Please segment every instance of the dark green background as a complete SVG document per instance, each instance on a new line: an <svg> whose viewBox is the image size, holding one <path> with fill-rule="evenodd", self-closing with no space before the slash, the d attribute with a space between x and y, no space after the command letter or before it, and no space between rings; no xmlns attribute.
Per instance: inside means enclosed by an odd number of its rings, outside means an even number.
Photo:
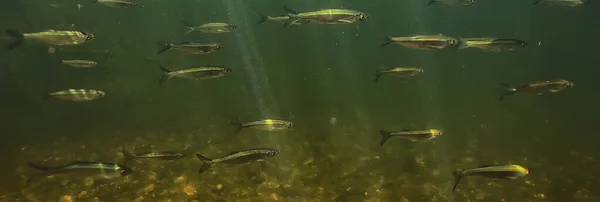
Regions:
<svg viewBox="0 0 600 202"><path fill-rule="evenodd" d="M49 145L60 138L68 138L71 145L94 144L101 149L113 150L145 134L200 134L207 139L217 137L227 141L221 145L237 145L241 148L254 147L237 141L238 136L232 136L230 121L247 121L271 118L290 120L296 124L295 133L271 133L259 135L260 146L291 145L304 140L306 155L327 161L326 153L336 153L351 159L359 154L344 150L357 145L385 159L384 163L369 165L367 170L384 170L390 180L396 175L394 170L405 164L402 156L416 144L393 138L381 149L379 145L379 129L439 128L446 134L427 144L421 155L435 156L447 184L451 180L450 171L492 163L517 163L533 169L530 179L538 185L536 192L510 195L510 187L501 192L508 200L544 192L549 201L579 201L572 194L581 189L590 190L597 200L599 167L595 160L599 158L597 125L599 114L598 56L600 8L597 3L577 8L550 7L545 5L531 6L531 1L515 0L496 1L482 0L469 7L427 6L427 1L332 1L322 2L260 0L136 1L141 6L131 9L116 9L70 0L59 1L61 8L50 7L51 2L39 0L0 1L0 27L32 32L48 29L74 29L93 33L97 39L84 45L56 47L56 53L49 55L47 45L29 43L9 52L0 48L0 117L2 164L0 168L0 190L17 191L15 168L27 162L52 157L48 150L69 145ZM413 50L396 45L378 47L385 37L440 33L454 37L511 37L529 41L530 47L512 52L488 53L475 49L428 51ZM350 8L370 14L369 21L355 25L318 25L294 26L286 29L271 21L257 26L258 17L253 11L273 15L283 14L282 4L301 12L322 8ZM174 78L159 86L159 64L174 70L201 64L226 65L234 71L224 78L197 82ZM557 78L575 81L575 88L542 96L518 94L502 102L496 99L504 92L500 83L518 85L529 82ZM226 48L211 55L187 55L173 50L156 56L156 42L180 42L184 41L221 42ZM107 97L93 102L81 103L42 100L47 93L68 88L98 89L107 92ZM236 24L238 28L234 33L218 34L186 33L181 19L197 24L220 21ZM373 82L376 70L396 66L420 66L426 71L413 78L402 79L384 76L378 83ZM58 65L59 59L88 59L100 62L96 69L76 69ZM33 159L19 150L25 145L39 149L39 159ZM311 148L312 143L331 145L324 151ZM200 152L207 142L188 142ZM466 157L474 158L474 163L458 164ZM339 120L334 128L328 122L333 116ZM7 46L8 36L4 35L0 44ZM417 184L426 182L426 177L415 179ZM323 169L323 179L331 174ZM594 160L582 162L584 156ZM77 3L85 5L78 11Z"/></svg>

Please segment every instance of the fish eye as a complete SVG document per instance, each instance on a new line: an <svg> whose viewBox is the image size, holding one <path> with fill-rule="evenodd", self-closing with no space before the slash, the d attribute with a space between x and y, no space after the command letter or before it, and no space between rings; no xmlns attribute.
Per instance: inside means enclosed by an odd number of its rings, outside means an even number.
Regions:
<svg viewBox="0 0 600 202"><path fill-rule="evenodd" d="M360 14L359 17L361 20L365 20L366 18L366 16L362 14Z"/></svg>

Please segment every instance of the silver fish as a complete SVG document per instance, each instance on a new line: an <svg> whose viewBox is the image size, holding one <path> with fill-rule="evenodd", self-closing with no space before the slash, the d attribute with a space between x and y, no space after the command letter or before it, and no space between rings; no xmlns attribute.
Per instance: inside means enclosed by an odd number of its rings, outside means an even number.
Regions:
<svg viewBox="0 0 600 202"><path fill-rule="evenodd" d="M249 128L266 131L279 131L291 128L295 125L293 123L289 121L279 120L270 119L266 119L264 120L254 121L247 123L237 123L233 122L231 123L238 126L238 130L241 130L245 128Z"/></svg>
<svg viewBox="0 0 600 202"><path fill-rule="evenodd" d="M53 98L70 101L89 101L99 99L105 97L106 93L102 91L97 90L77 89L71 89L67 90L50 93L48 97Z"/></svg>
<svg viewBox="0 0 600 202"><path fill-rule="evenodd" d="M184 23L188 28L188 33L195 31L198 31L206 33L224 33L233 31L238 28L237 27L236 25L225 23L208 23L196 26L188 23L184 21Z"/></svg>
<svg viewBox="0 0 600 202"><path fill-rule="evenodd" d="M518 87L514 88L506 84L501 84L507 88L507 92L502 95L499 99L500 101L504 100L506 96L512 95L519 92L524 93L534 93L532 94L542 95L546 93L553 93L561 91L570 88L574 87L574 82L562 79L553 79L555 80L539 81L528 84L522 85Z"/></svg>
<svg viewBox="0 0 600 202"><path fill-rule="evenodd" d="M180 51L191 54L206 54L215 52L223 48L225 48L224 47L217 43L210 43L190 42L185 42L187 43L175 44L164 44L158 43L159 47L161 48L157 51L157 55L171 49L179 50Z"/></svg>
<svg viewBox="0 0 600 202"><path fill-rule="evenodd" d="M111 163L95 162L91 162L79 161L81 162L76 162L65 165L54 167L48 167L39 165L32 163L28 163L29 166L35 169L39 170L43 172L44 176L55 176L62 175L60 176L83 177L89 177L103 179L109 179L128 175L134 172L129 168L119 164Z"/></svg>
<svg viewBox="0 0 600 202"><path fill-rule="evenodd" d="M518 165L514 165L485 165L481 167L463 171L459 170L454 172L453 173L455 180L454 185L452 191L455 191L459 182L462 177L471 176L479 176L488 178L499 179L515 179L524 177L529 175L530 171L522 166Z"/></svg>
<svg viewBox="0 0 600 202"><path fill-rule="evenodd" d="M421 130L405 130L394 132L389 132L384 130L380 130L380 133L382 137L382 138L380 142L381 147L390 137L394 136L399 137L413 141L417 141L421 140L432 139L437 137L443 134L444 133L440 130L434 129L425 129Z"/></svg>
<svg viewBox="0 0 600 202"><path fill-rule="evenodd" d="M66 65L79 68L90 68L95 67L98 63L94 61L84 60L61 60L60 63Z"/></svg>
<svg viewBox="0 0 600 202"><path fill-rule="evenodd" d="M128 8L137 6L137 4L136 3L122 0L95 0L95 3L103 4L103 5L114 8Z"/></svg>
<svg viewBox="0 0 600 202"><path fill-rule="evenodd" d="M549 4L547 5L556 6L573 7L580 6L586 4L590 4L590 1L592 0L583 1L585 0L538 0L534 2L533 5L536 5L540 3Z"/></svg>
<svg viewBox="0 0 600 202"><path fill-rule="evenodd" d="M55 45L75 45L82 44L95 38L93 34L81 31L67 31L47 30L42 32L30 33L21 33L15 30L9 29L4 30L15 40L8 46L8 50L12 50L20 45L26 41L30 41L31 40L41 42L46 44Z"/></svg>
<svg viewBox="0 0 600 202"><path fill-rule="evenodd" d="M205 171L211 167L218 164L225 164L232 165L243 164L251 162L264 160L264 159L276 156L279 152L278 150L266 148L260 148L256 149L252 149L235 152L229 154L223 157L212 159L204 156L198 153L196 154L197 158L203 162L202 166L199 170L199 174Z"/></svg>
<svg viewBox="0 0 600 202"><path fill-rule="evenodd" d="M160 66L161 71L165 74L160 78L159 85L173 77L177 77L189 79L194 80L199 80L215 78L221 77L226 75L232 72L232 69L226 67L218 66L202 66L189 68L187 69L172 71L164 67Z"/></svg>
<svg viewBox="0 0 600 202"><path fill-rule="evenodd" d="M408 77L415 76L416 74L424 72L425 71L421 68L409 67L397 67L395 68L394 68L382 71L376 71L377 75L375 79L375 81L379 81L377 80L383 75L387 74L398 77Z"/></svg>

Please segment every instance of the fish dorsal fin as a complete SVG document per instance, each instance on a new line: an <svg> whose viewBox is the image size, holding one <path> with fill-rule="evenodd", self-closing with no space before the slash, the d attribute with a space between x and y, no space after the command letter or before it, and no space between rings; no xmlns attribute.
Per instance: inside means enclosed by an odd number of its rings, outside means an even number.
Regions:
<svg viewBox="0 0 600 202"><path fill-rule="evenodd" d="M52 29L46 29L48 30L44 30L44 32L56 32L56 30Z"/></svg>
<svg viewBox="0 0 600 202"><path fill-rule="evenodd" d="M482 168L494 166L491 164L484 164L486 165L482 165L477 168Z"/></svg>

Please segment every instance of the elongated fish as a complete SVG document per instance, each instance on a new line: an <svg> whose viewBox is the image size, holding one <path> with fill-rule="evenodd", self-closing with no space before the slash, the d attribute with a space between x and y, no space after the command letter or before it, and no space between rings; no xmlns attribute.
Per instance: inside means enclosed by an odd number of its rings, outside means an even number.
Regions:
<svg viewBox="0 0 600 202"><path fill-rule="evenodd" d="M140 159L147 159L168 160L172 160L184 158L186 157L186 155L178 152L170 151L151 152L139 153L132 153L128 152L124 147L122 150L123 154L127 160L135 158Z"/></svg>
<svg viewBox="0 0 600 202"><path fill-rule="evenodd" d="M441 35L419 35L407 37L387 37L383 44L380 46L384 46L390 44L399 44L411 48L421 50L435 50L448 48L453 47L457 45L457 40L451 37L445 36Z"/></svg>
<svg viewBox="0 0 600 202"><path fill-rule="evenodd" d="M391 75L397 77L408 77L415 76L416 74L424 72L425 71L421 68L409 67L398 67L394 68L382 71L378 71L376 72L377 74L375 80L376 81L378 81L381 76L384 75Z"/></svg>
<svg viewBox="0 0 600 202"><path fill-rule="evenodd" d="M246 123L240 123L230 122L234 125L238 125L238 130L241 130L245 128L249 128L266 131L279 131L291 128L295 125L293 123L289 121L279 120L270 119L266 119L264 120L254 121Z"/></svg>
<svg viewBox="0 0 600 202"><path fill-rule="evenodd" d="M213 65L209 66L203 66L193 67L186 69L172 71L164 67L160 66L161 71L165 74L160 78L159 85L166 81L174 77L178 77L183 78L194 80L201 80L221 77L226 75L232 72L232 69L225 67Z"/></svg>
<svg viewBox="0 0 600 202"><path fill-rule="evenodd" d="M51 93L47 96L50 98L54 98L62 100L73 101L89 101L99 99L105 97L106 93L102 91L97 90L85 89L70 89Z"/></svg>
<svg viewBox="0 0 600 202"><path fill-rule="evenodd" d="M382 137L380 144L381 147L390 137L395 136L399 137L413 141L432 139L437 137L443 134L443 132L439 130L435 129L425 129L423 130L405 130L394 132L389 132L384 130L380 130L380 133Z"/></svg>
<svg viewBox="0 0 600 202"><path fill-rule="evenodd" d="M442 4L453 6L459 5L462 6L466 6L471 5L476 2L474 1L476 0L430 0L428 4L429 7L431 5L438 2Z"/></svg>
<svg viewBox="0 0 600 202"><path fill-rule="evenodd" d="M4 30L15 40L8 46L8 50L12 50L20 45L26 41L36 41L52 45L75 45L82 44L95 38L93 34L85 32L79 31L67 31L47 30L42 32L32 33L21 33L15 30L9 29Z"/></svg>
<svg viewBox="0 0 600 202"><path fill-rule="evenodd" d="M95 67L98 63L94 61L84 60L61 60L60 63L61 64L67 65L72 67L83 68L90 68Z"/></svg>
<svg viewBox="0 0 600 202"><path fill-rule="evenodd" d="M187 53L192 54L206 54L215 52L223 48L224 47L217 43L211 43L191 42L184 42L186 43L176 44L166 44L158 43L159 47L161 48L157 51L157 55L171 49L173 49Z"/></svg>
<svg viewBox="0 0 600 202"><path fill-rule="evenodd" d="M28 163L29 166L35 169L39 170L43 172L44 176L59 176L88 177L106 179L116 178L118 177L125 176L132 173L132 171L130 168L117 164L113 163L93 162L80 161L65 165L54 167L47 167L39 165L32 163Z"/></svg>
<svg viewBox="0 0 600 202"><path fill-rule="evenodd" d="M542 95L546 93L552 93L561 91L570 88L574 87L574 82L562 79L554 79L556 80L539 81L524 85L514 88L506 84L501 84L507 88L507 92L502 95L499 99L500 101L504 100L507 96L512 95L518 92L525 93L531 93L539 95Z"/></svg>
<svg viewBox="0 0 600 202"><path fill-rule="evenodd" d="M97 3L113 8L128 8L137 6L137 4L136 3L122 0L95 0L95 3Z"/></svg>
<svg viewBox="0 0 600 202"><path fill-rule="evenodd" d="M452 191L455 191L459 182L462 177L471 176L479 176L488 178L501 179L515 179L519 178L524 177L529 174L529 170L519 165L485 165L478 168L462 171L460 170L453 172L454 177L455 181Z"/></svg>
<svg viewBox="0 0 600 202"><path fill-rule="evenodd" d="M284 27L287 27L302 20L308 20L312 22L324 24L351 24L365 21L370 17L366 14L358 11L345 9L321 9L317 11L306 12L304 13L299 13L289 8L284 6L284 10L288 13L289 18L284 25Z"/></svg>
<svg viewBox="0 0 600 202"><path fill-rule="evenodd" d="M536 4L542 3L553 6L574 7L586 4L590 4L591 0L583 1L585 0L537 0L532 4L534 5L538 5Z"/></svg>
<svg viewBox="0 0 600 202"><path fill-rule="evenodd" d="M208 23L196 26L190 24L185 21L184 20L184 25L188 27L188 31L187 33L198 31L206 33L224 33L234 31L237 27L236 25L225 23Z"/></svg>
<svg viewBox="0 0 600 202"><path fill-rule="evenodd" d="M518 48L527 47L528 43L524 41L518 39L498 38L461 38L459 43L458 49L472 48L478 48L484 51L496 52L505 51L510 51L514 50Z"/></svg>
<svg viewBox="0 0 600 202"><path fill-rule="evenodd" d="M267 21L271 21L283 24L284 24L291 18L287 15L275 16L266 16L259 13L255 13L261 17L257 23L257 24L261 24ZM308 19L301 19L291 24L292 25L298 25L310 23L310 20Z"/></svg>
<svg viewBox="0 0 600 202"><path fill-rule="evenodd" d="M202 155L198 153L196 154L197 158L203 162L203 166L199 169L199 173L201 173L209 169L209 168L218 164L226 164L230 165L243 164L251 162L264 160L264 159L276 156L279 152L278 150L266 148L259 148L255 149L252 149L234 152L221 158L211 159Z"/></svg>

